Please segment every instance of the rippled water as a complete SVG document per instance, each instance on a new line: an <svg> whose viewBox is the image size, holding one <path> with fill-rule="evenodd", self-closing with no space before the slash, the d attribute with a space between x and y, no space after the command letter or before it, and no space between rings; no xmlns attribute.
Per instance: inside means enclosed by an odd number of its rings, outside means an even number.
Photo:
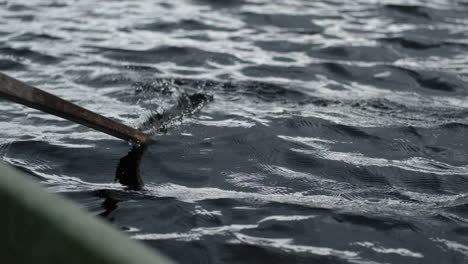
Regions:
<svg viewBox="0 0 468 264"><path fill-rule="evenodd" d="M181 263L461 263L468 262L468 2L464 0L344 1L193 0L159 1L0 1L0 70L15 77L129 125L155 133L156 144L149 146L142 160L141 174L147 184L144 191L130 191L113 182L118 161L130 150L128 144L82 126L5 101L0 101L0 158L35 176L52 190L66 195L94 213L106 218L134 238L155 247ZM205 98L203 105L192 101L197 95Z"/></svg>

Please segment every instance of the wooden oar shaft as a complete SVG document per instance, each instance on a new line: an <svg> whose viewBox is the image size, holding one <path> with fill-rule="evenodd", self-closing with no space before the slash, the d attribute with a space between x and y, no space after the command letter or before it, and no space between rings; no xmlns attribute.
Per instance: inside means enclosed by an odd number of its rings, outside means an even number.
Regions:
<svg viewBox="0 0 468 264"><path fill-rule="evenodd" d="M81 107L37 88L33 87L7 75L0 73L0 96L4 97L12 101L55 115L86 126L127 141L131 141L137 143L143 143L149 141L149 136L139 131Z"/></svg>

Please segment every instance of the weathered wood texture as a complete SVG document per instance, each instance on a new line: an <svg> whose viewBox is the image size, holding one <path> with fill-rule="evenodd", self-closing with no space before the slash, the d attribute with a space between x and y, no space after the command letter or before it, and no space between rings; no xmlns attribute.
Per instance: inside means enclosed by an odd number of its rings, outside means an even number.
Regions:
<svg viewBox="0 0 468 264"><path fill-rule="evenodd" d="M113 136L121 139L135 143L143 143L149 141L150 136L145 134L140 131L119 123L103 116L83 108L77 105L62 99L56 96L31 86L5 74L0 73L0 96L4 97L12 101L52 114L89 127Z"/></svg>

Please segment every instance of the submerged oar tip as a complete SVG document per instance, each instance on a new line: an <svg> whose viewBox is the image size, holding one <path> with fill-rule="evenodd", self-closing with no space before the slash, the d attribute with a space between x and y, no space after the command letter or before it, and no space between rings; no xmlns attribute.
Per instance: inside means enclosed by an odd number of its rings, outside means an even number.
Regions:
<svg viewBox="0 0 468 264"><path fill-rule="evenodd" d="M139 168L141 161L143 155L147 147L147 144L137 144L139 145L134 145L130 151L125 157L121 158L119 162L117 167L115 180L133 190L140 190L144 187L144 183L141 177Z"/></svg>

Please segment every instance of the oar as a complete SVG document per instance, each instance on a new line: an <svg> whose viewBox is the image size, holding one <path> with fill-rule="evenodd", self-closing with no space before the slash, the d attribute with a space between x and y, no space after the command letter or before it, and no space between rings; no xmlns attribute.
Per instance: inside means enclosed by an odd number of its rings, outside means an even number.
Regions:
<svg viewBox="0 0 468 264"><path fill-rule="evenodd" d="M33 87L7 75L0 73L0 96L20 104L46 112L92 128L118 138L135 143L145 143L150 140L150 136L139 131L81 107L77 105L34 87Z"/></svg>

